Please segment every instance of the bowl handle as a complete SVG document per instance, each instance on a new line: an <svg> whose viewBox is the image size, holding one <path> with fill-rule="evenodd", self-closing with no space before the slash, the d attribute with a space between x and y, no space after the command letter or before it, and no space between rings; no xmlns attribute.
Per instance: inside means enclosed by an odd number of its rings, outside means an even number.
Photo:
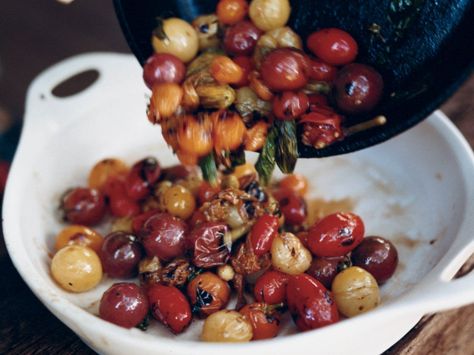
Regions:
<svg viewBox="0 0 474 355"><path fill-rule="evenodd" d="M79 117L78 113L71 116L71 112L90 110L90 103L101 99L105 93L112 91L115 87L129 83L131 78L140 84L141 78L141 68L138 62L130 61L131 55L126 54L108 53L97 52L78 55L67 59L56 64L42 72L32 83L28 91L25 115L25 127L33 125L41 124L41 131L54 128L68 123L70 117ZM82 91L67 97L57 97L51 91L59 84L76 75L89 70L95 70L99 73L96 81ZM145 93L145 85L142 89Z"/></svg>

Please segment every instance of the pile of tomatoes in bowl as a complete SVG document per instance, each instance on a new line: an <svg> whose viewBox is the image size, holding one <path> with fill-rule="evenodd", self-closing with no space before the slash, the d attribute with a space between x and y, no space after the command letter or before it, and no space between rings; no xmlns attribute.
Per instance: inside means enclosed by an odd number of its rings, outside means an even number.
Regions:
<svg viewBox="0 0 474 355"><path fill-rule="evenodd" d="M183 333L193 320L203 319L200 340L212 342L238 342L271 338L278 335L285 312L290 313L297 329L305 331L322 327L371 310L380 303L379 285L387 281L395 271L398 261L397 252L392 243L380 237L366 237L364 223L359 216L349 211L342 211L328 215L315 222L308 220L307 203L308 181L301 175L292 174L266 187L259 183L257 172L252 164L243 164L218 173L215 186L204 180L198 169L179 165L163 168L155 158L149 157L136 162L130 167L122 160L114 158L101 160L90 170L87 186L72 188L63 194L60 201L60 209L67 226L56 235L54 254L51 261L51 275L58 285L67 291L76 293L87 292L101 283L105 276L117 280L103 295L100 301L98 317L125 328L137 327L144 329L154 319L176 334Z"/></svg>
<svg viewBox="0 0 474 355"><path fill-rule="evenodd" d="M321 149L361 129L385 123L384 118L380 116L368 123L347 128L345 115L355 116L373 111L383 95L383 78L374 68L356 61L359 49L356 41L349 33L337 28L323 28L315 31L304 40L287 24L291 11L289 0L220 0L215 13L199 16L191 24L179 18L159 19L152 36L154 54L144 63L143 79L152 92L148 108L148 118L152 123L161 125L163 136L183 164L196 165L211 157L217 165L231 166L234 158L244 151L261 152L261 160L256 167L261 175L269 176L275 164L262 162L275 161L284 173L292 173L298 154L297 142L317 149Z"/></svg>

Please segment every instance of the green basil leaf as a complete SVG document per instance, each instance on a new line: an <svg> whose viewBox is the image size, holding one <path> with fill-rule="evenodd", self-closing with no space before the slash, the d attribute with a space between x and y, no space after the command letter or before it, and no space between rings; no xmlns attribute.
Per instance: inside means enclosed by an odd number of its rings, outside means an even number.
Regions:
<svg viewBox="0 0 474 355"><path fill-rule="evenodd" d="M281 171L286 174L289 174L293 172L299 155L298 150L297 140L296 123L294 120L290 121L281 121L277 120L274 124L278 132L277 136L276 145L275 156L276 162Z"/></svg>

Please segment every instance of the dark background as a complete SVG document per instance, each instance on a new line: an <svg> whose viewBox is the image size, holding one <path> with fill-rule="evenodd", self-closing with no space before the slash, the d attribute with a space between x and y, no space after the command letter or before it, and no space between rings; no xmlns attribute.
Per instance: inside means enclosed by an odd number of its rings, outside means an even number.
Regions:
<svg viewBox="0 0 474 355"><path fill-rule="evenodd" d="M102 51L129 52L128 48L116 20L111 0L78 0L67 6L52 0L0 0L0 159L9 159L13 152L23 114L26 91L33 78L47 67L63 59L83 52ZM93 354L74 334L47 311L29 290L15 270L6 252L3 239L0 237L0 354ZM463 354L474 353L474 306L449 312L428 316L398 344L391 349L389 353L418 354ZM465 135L473 147L474 143L474 77L471 78L443 108ZM465 268L470 271L474 259Z"/></svg>

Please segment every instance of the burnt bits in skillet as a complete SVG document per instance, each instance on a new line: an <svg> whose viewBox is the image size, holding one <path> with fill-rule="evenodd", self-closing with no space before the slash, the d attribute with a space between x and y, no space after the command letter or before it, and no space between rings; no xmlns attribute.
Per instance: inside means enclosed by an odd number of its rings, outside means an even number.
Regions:
<svg viewBox="0 0 474 355"><path fill-rule="evenodd" d="M347 117L348 125L372 118L380 113L388 118L388 122L383 126L359 133L319 150L299 144L300 157L320 157L342 154L358 150L384 141L402 132L420 122L445 101L471 72L474 65L474 1L466 0L361 0L344 1L322 0L292 0L292 14L289 25L304 38L313 31L326 27L337 27L345 30L355 37L360 47L358 61L372 65L382 73L386 86L383 99L376 110L369 115L356 117ZM203 0L183 0L169 1L143 0L139 2L132 0L114 0L116 12L129 46L142 65L152 53L150 35L156 24L156 17L167 17L176 16L190 21L200 14L214 12L217 1Z"/></svg>

